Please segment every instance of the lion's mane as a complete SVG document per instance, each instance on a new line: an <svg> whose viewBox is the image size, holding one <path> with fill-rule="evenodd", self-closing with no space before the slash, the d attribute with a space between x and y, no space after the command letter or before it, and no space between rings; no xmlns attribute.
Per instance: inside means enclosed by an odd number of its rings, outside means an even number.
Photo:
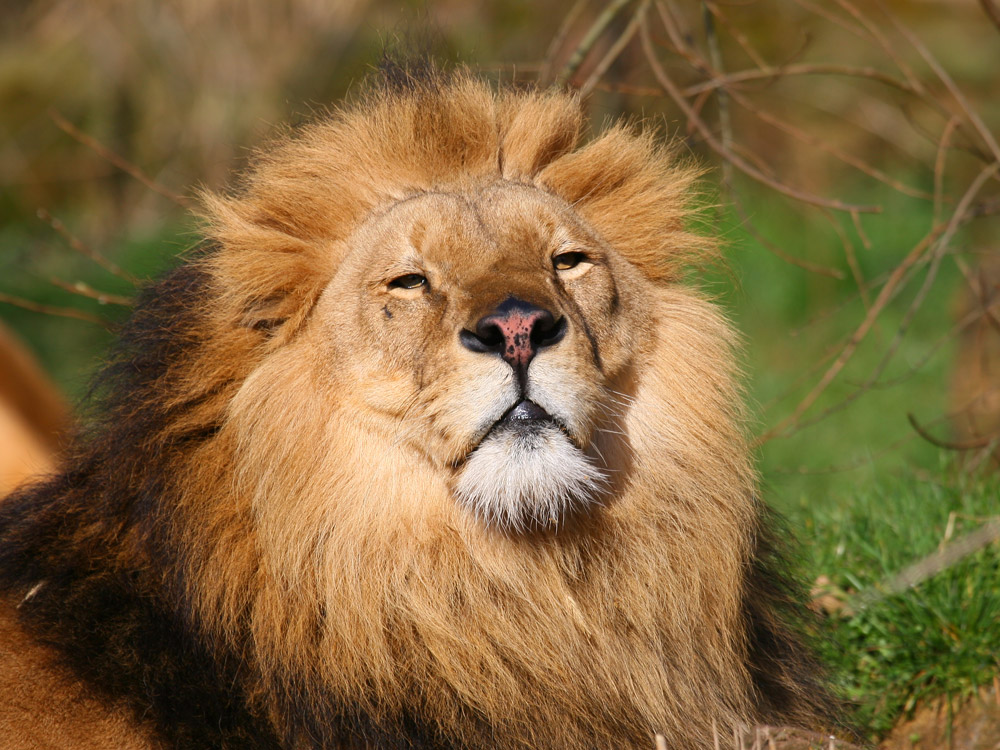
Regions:
<svg viewBox="0 0 1000 750"><path fill-rule="evenodd" d="M69 668L108 701L125 701L172 745L188 747L651 747L652 732L662 732L672 748L702 747L740 722L824 722L827 700L793 626L794 608L771 556L733 377L732 333L715 308L682 284L683 269L706 252L706 241L684 229L695 175L649 134L616 125L580 147L583 122L579 102L565 93L494 91L468 74L397 75L355 104L284 139L257 157L237 193L205 196L207 241L201 252L145 291L104 376L103 410L58 475L0 505L0 581L30 633L59 652ZM371 484L393 457L350 439L349 416L336 411L337 398L300 361L284 355L337 269L351 231L388 202L445 185L455 190L488 179L533 184L564 200L655 286L660 335L647 345L621 388L619 470L605 505L556 529L506 535L433 501L448 494L437 466L407 465L405 482ZM401 488L428 505L393 507Z"/></svg>

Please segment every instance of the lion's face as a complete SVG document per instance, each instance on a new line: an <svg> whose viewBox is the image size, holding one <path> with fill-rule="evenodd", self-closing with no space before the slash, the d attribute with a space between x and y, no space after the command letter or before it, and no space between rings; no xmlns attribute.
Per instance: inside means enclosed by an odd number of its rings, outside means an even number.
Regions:
<svg viewBox="0 0 1000 750"><path fill-rule="evenodd" d="M566 513L582 507L599 495L604 478L596 435L614 420L616 397L613 389L643 335L636 271L601 240L563 201L530 185L500 182L469 190L424 193L399 201L370 217L349 240L344 261L319 302L314 319L329 350L327 377L341 381L358 418L394 431L396 438L448 473L457 498L486 523L513 529L559 523Z"/></svg>

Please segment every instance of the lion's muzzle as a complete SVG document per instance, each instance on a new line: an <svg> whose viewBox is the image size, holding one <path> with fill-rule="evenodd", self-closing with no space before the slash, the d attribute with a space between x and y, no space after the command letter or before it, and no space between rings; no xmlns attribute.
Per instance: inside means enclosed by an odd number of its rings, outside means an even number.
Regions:
<svg viewBox="0 0 1000 750"><path fill-rule="evenodd" d="M461 344L470 351L497 354L513 368L522 386L525 381L528 366L537 353L543 348L555 345L564 337L567 327L565 316L558 318L549 310L511 295L507 297L490 313L482 317L475 323L474 330L464 329L459 332Z"/></svg>

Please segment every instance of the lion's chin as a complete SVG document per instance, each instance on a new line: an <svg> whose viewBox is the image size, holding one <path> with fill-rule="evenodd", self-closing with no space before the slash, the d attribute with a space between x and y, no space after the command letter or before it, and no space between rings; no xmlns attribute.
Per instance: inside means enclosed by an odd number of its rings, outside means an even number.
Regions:
<svg viewBox="0 0 1000 750"><path fill-rule="evenodd" d="M531 419L522 421L502 422L492 429L467 460L460 474L456 489L459 500L483 522L504 531L521 532L542 527L557 527L569 514L577 512L596 502L606 481L604 473L578 448L554 421Z"/></svg>

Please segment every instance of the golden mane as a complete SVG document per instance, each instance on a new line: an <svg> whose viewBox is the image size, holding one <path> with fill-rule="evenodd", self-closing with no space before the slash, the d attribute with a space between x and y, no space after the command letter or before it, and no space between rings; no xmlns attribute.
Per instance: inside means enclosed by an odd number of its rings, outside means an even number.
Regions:
<svg viewBox="0 0 1000 750"><path fill-rule="evenodd" d="M28 602L89 680L118 696L107 675L123 668L120 654L81 656L64 624L68 616L107 628L93 608L66 616L62 601L97 602L124 575L131 593L176 627L196 664L141 677L164 693L200 674L196 705L218 699L215 684L236 686L217 730L185 713L124 695L176 740L184 727L205 744L245 741L255 732L290 746L411 746L561 748L648 746L656 730L675 748L705 747L714 731L753 721L822 722L828 700L812 676L813 665L784 618L792 610L771 560L734 376L732 331L715 308L678 282L684 266L710 252L712 243L684 228L696 173L648 134L615 126L581 147L583 120L577 98L561 92L495 92L465 71L386 86L259 154L237 193L204 196L208 250L145 293L109 374L108 415L62 477L5 506L0 523L0 579L9 591L57 580ZM554 528L513 535L479 523L454 502L451 481L440 464L406 458L399 433L380 431L360 417L345 381L317 377L317 332L306 325L344 262L348 243L363 221L412 196L444 191L456 194L492 183L530 186L568 206L641 274L647 306L635 321L648 335L610 387L619 399L599 448L618 466L604 505ZM169 647L143 641L130 665L172 656ZM48 509L31 528L10 523L32 503ZM81 564L91 573L57 576L60 566Z"/></svg>

